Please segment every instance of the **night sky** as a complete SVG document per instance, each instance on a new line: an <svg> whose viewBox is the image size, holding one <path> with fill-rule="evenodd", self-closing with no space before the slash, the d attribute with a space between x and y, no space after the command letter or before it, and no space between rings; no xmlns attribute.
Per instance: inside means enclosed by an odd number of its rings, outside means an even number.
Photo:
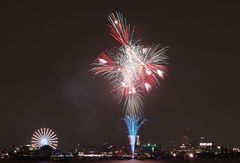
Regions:
<svg viewBox="0 0 240 163"><path fill-rule="evenodd" d="M122 119L124 114L121 104L116 96L110 92L109 82L98 78L89 72L91 64L100 52L113 49L120 45L109 36L107 15L114 10L122 12L130 24L135 25L135 38L141 38L143 44L159 43L163 46L170 46L167 53L170 57L169 76L162 82L160 87L154 90L144 99L145 115L148 121L140 130L142 142L160 143L167 146L171 140L179 141L186 128L190 128L193 138L203 135L220 144L240 145L240 131L239 126L240 104L239 96L240 88L239 64L240 56L240 5L236 3L220 3L216 1L206 3L194 1L130 1L92 1L88 0L86 4L80 1L0 1L0 9L0 57L0 70L1 74L0 87L0 121L1 127L0 146L12 144L20 145L30 143L32 133L37 129L43 127L52 128L58 135L60 149L73 149L76 144L91 145L99 145L106 141L115 144L123 144L127 142L127 130Z"/></svg>

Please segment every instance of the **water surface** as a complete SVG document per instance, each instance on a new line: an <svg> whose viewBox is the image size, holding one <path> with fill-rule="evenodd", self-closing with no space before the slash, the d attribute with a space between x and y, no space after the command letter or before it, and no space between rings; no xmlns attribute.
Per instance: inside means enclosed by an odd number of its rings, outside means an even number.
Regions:
<svg viewBox="0 0 240 163"><path fill-rule="evenodd" d="M240 163L240 160L196 160L192 161L176 160L143 160L145 161L140 160L136 160L132 159L133 160L101 160L97 161L83 160L76 160L66 161L66 163L68 162L71 163ZM35 163L57 163L60 161L33 161L23 160L19 161L15 160L0 160L0 163ZM62 162L64 162L63 160Z"/></svg>

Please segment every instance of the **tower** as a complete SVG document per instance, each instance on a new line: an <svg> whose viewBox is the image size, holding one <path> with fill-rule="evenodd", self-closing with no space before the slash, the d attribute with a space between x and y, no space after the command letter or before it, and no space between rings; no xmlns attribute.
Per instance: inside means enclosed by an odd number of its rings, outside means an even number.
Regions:
<svg viewBox="0 0 240 163"><path fill-rule="evenodd" d="M137 135L136 140L136 145L139 146L140 144L140 135Z"/></svg>

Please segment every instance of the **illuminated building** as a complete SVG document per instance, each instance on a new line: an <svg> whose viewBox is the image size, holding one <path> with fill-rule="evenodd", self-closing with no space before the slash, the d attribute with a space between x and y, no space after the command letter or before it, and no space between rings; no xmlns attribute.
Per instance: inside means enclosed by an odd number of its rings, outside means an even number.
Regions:
<svg viewBox="0 0 240 163"><path fill-rule="evenodd" d="M153 144L149 143L147 144L143 144L142 147L142 151L141 152L145 155L152 156L157 153L160 153L161 151L161 145L159 144Z"/></svg>

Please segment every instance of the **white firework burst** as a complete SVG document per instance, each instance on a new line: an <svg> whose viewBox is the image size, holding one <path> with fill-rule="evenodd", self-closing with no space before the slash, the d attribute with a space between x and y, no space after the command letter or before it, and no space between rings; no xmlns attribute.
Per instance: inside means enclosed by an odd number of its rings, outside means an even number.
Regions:
<svg viewBox="0 0 240 163"><path fill-rule="evenodd" d="M50 146L54 149L56 149L58 145L58 140L57 136L53 130L48 128L41 128L37 130L33 133L31 140L32 145L40 148L41 147L46 145Z"/></svg>

